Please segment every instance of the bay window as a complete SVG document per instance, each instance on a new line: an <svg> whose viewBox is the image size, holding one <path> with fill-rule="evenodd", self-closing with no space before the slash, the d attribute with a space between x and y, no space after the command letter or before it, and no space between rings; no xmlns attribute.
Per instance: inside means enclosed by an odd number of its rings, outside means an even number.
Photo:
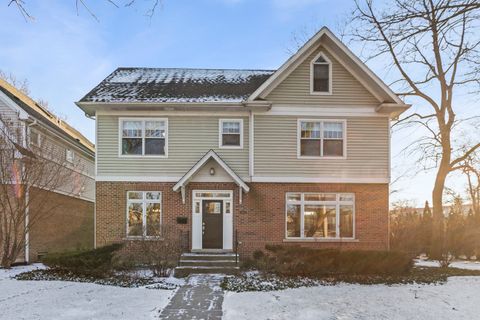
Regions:
<svg viewBox="0 0 480 320"><path fill-rule="evenodd" d="M354 195L343 193L286 193L286 239L306 239L310 238L329 239L354 239Z"/></svg>

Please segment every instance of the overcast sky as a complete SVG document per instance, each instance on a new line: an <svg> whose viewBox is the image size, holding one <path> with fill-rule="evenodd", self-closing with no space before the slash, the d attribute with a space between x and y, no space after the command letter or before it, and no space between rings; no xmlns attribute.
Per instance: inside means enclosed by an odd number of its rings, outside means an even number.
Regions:
<svg viewBox="0 0 480 320"><path fill-rule="evenodd" d="M285 61L295 47L294 35L301 35L325 25L337 34L352 8L352 1L344 0L166 0L151 19L144 15L149 0L140 0L141 7L116 9L106 1L88 0L99 21L95 20L81 7L77 16L74 0L26 0L27 9L35 20L27 22L15 8L6 6L5 0L0 8L0 70L28 79L32 98L47 100L51 109L94 142L94 122L84 116L74 103L119 66L276 69ZM400 191L392 195L392 201L400 199L414 199L419 206L429 199L434 177L432 173L414 173L412 168L408 177L393 186ZM399 152L413 134L412 130L394 133L392 143L392 163L394 177L411 167L413 159ZM381 77L387 76L382 65L368 64ZM461 188L463 182L451 179L450 185ZM359 53L353 46L352 51Z"/></svg>

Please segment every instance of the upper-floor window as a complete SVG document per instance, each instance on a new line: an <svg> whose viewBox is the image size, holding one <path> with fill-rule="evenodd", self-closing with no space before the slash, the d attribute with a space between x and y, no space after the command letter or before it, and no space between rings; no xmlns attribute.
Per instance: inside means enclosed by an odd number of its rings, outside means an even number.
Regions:
<svg viewBox="0 0 480 320"><path fill-rule="evenodd" d="M35 130L31 130L30 133L29 141L31 146L40 146L41 141L40 140L40 133Z"/></svg>
<svg viewBox="0 0 480 320"><path fill-rule="evenodd" d="M332 77L331 62L323 53L319 53L311 63L311 94L332 94Z"/></svg>
<svg viewBox="0 0 480 320"><path fill-rule="evenodd" d="M243 148L243 119L219 119L219 148Z"/></svg>
<svg viewBox="0 0 480 320"><path fill-rule="evenodd" d="M167 119L160 119L154 118L149 120L137 119L120 119L121 151L121 155L140 156L167 156L167 147L168 125Z"/></svg>
<svg viewBox="0 0 480 320"><path fill-rule="evenodd" d="M127 194L127 237L153 237L160 236L162 215L161 211L162 197L161 192L151 191L129 191Z"/></svg>
<svg viewBox="0 0 480 320"><path fill-rule="evenodd" d="M298 125L298 129L299 133L298 138L298 157L345 157L345 132L346 122L342 120L299 120Z"/></svg>
<svg viewBox="0 0 480 320"><path fill-rule="evenodd" d="M66 152L66 161L71 162L69 163L73 163L75 156L74 151L72 149L68 149L67 147Z"/></svg>

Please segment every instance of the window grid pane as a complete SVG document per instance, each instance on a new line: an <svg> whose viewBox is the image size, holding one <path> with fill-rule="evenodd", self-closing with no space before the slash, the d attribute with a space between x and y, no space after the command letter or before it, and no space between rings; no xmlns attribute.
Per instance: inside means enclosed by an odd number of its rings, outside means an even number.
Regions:
<svg viewBox="0 0 480 320"><path fill-rule="evenodd" d="M155 191L129 191L127 194L127 236L132 237L152 237L161 235L161 209L162 199L161 192Z"/></svg>
<svg viewBox="0 0 480 320"><path fill-rule="evenodd" d="M327 239L354 238L354 194L316 193L288 193L286 196L286 238L323 238Z"/></svg>
<svg viewBox="0 0 480 320"><path fill-rule="evenodd" d="M167 125L165 120L122 120L121 124L122 128L121 155L165 155L166 153L165 149L167 132Z"/></svg>
<svg viewBox="0 0 480 320"><path fill-rule="evenodd" d="M240 134L240 122L236 122L231 121L233 122L223 122L222 125L222 133L227 134L227 133L234 134Z"/></svg>

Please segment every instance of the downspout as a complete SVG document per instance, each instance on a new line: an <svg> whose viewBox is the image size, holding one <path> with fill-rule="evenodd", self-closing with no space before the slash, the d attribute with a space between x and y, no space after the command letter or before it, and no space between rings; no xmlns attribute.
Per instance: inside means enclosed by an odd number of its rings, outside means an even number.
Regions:
<svg viewBox="0 0 480 320"><path fill-rule="evenodd" d="M94 184L95 182L94 203L94 231L93 239L94 241L93 246L95 250L97 247L97 225L96 204L96 186L97 166L97 153L98 133L98 122L96 118L96 116L92 116L85 113L85 115L87 118L95 121L95 148L94 159L95 163L94 174L95 179Z"/></svg>
<svg viewBox="0 0 480 320"><path fill-rule="evenodd" d="M24 248L25 255L24 259L26 264L29 264L30 261L29 256L29 205L28 207L29 199L29 189L27 186L25 193L25 250ZM38 120L34 119L32 123L28 124L25 128L25 132L22 143L24 148L26 149L29 141L27 141L27 136L30 137L30 127L36 125ZM24 170L22 164L22 171ZM30 139L29 137L28 140Z"/></svg>

